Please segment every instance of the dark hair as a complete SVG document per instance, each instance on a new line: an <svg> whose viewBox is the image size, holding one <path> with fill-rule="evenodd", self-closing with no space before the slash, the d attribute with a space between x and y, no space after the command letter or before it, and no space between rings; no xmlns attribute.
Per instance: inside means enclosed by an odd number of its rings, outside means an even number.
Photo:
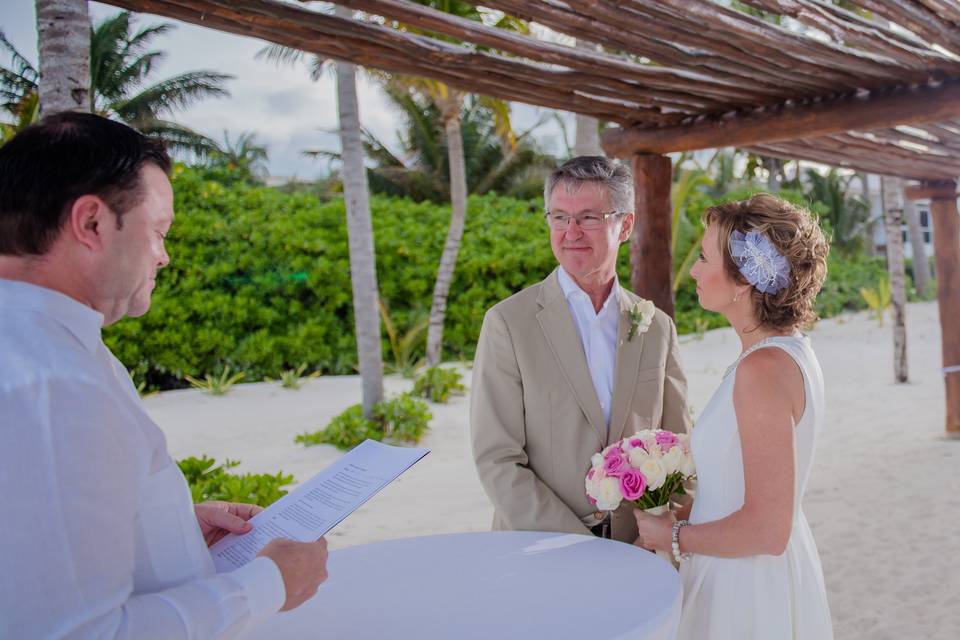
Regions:
<svg viewBox="0 0 960 640"><path fill-rule="evenodd" d="M23 130L0 148L0 255L41 255L47 252L64 224L67 213L78 197L90 194L100 196L116 215L119 229L123 214L138 204L142 197L140 172L145 163L153 163L169 175L171 163L162 142L145 136L124 124L88 113L62 112L50 116Z"/></svg>
<svg viewBox="0 0 960 640"><path fill-rule="evenodd" d="M717 225L720 246L725 270L730 277L740 284L748 284L731 255L730 238L733 231L745 233L755 230L767 237L790 265L790 283L775 294L766 294L755 288L751 289L757 319L761 325L782 330L788 330L812 324L817 318L813 303L826 278L829 244L819 226L818 221L808 210L766 193L760 193L746 200L728 202L708 208L701 216L705 225Z"/></svg>

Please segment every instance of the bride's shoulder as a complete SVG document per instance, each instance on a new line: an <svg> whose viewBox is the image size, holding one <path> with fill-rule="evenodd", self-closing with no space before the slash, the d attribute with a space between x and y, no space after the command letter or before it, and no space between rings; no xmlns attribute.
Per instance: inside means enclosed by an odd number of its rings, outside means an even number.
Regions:
<svg viewBox="0 0 960 640"><path fill-rule="evenodd" d="M735 388L757 391L781 389L803 383L803 376L798 364L790 354L780 348L770 346L763 348L757 349L745 356L737 367Z"/></svg>

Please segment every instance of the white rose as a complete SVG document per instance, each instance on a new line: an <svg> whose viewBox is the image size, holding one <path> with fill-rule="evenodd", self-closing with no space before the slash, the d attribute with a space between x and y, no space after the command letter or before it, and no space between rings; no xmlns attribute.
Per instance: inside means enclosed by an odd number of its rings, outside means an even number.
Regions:
<svg viewBox="0 0 960 640"><path fill-rule="evenodd" d="M656 308L653 302L649 300L643 300L636 305L641 314L642 322L640 329L645 331L650 325L655 315Z"/></svg>
<svg viewBox="0 0 960 640"><path fill-rule="evenodd" d="M633 468L640 469L642 465L650 456L642 447L637 447L630 450L628 454L628 461Z"/></svg>
<svg viewBox="0 0 960 640"><path fill-rule="evenodd" d="M598 510L605 511L612 511L618 508L622 499L622 495L620 491L619 482L618 478L606 477L598 482L594 483L594 488L596 492L593 496L596 501L596 506Z"/></svg>
<svg viewBox="0 0 960 640"><path fill-rule="evenodd" d="M668 475L681 470L685 456L681 447L679 446L673 446L662 458L662 462Z"/></svg>
<svg viewBox="0 0 960 640"><path fill-rule="evenodd" d="M602 468L603 462L603 455L599 453L595 453L591 458L591 464L593 468Z"/></svg>
<svg viewBox="0 0 960 640"><path fill-rule="evenodd" d="M662 454L659 446L656 440L656 436L654 432L649 430L645 430L640 437L649 454L654 456L658 456Z"/></svg>
<svg viewBox="0 0 960 640"><path fill-rule="evenodd" d="M688 478L694 476L696 473L693 456L688 454L683 456L680 472L683 474L684 478Z"/></svg>
<svg viewBox="0 0 960 640"><path fill-rule="evenodd" d="M651 490L657 490L664 484L667 474L666 470L659 460L653 457L648 457L639 468L640 472L643 474L647 481L647 488Z"/></svg>

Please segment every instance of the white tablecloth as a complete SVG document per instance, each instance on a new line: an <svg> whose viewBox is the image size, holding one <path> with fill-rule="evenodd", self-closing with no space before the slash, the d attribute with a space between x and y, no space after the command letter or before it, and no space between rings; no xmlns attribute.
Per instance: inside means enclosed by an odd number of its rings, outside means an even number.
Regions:
<svg viewBox="0 0 960 640"><path fill-rule="evenodd" d="M349 640L381 640L389 638L419 640L483 639L673 640L676 636L681 604L681 582L674 568L655 555L628 544L587 536L534 532L493 532L442 535L385 541L331 552L328 565L330 577L314 598L292 612L277 614L243 637L254 639L323 638Z"/></svg>

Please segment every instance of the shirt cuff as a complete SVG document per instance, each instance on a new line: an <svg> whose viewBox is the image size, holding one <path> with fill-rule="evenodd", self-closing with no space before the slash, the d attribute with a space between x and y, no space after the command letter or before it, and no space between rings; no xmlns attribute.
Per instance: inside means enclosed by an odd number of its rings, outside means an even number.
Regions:
<svg viewBox="0 0 960 640"><path fill-rule="evenodd" d="M250 618L248 624L256 624L266 618L278 612L286 600L285 586L279 568L270 558L260 556L254 559L242 567L227 574L241 585L247 598Z"/></svg>

